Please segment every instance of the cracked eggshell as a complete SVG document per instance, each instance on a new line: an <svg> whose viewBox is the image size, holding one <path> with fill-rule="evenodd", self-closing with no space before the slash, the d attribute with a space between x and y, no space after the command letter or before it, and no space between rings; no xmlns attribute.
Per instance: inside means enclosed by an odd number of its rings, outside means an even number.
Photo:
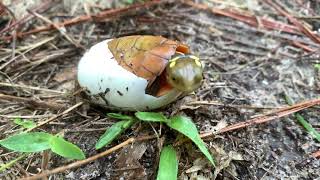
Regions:
<svg viewBox="0 0 320 180"><path fill-rule="evenodd" d="M79 85L87 90L86 93L90 98L92 103L111 109L134 111L142 111L155 109L166 105L177 99L181 93L176 90L172 90L167 94L160 97L155 97L144 93L148 83L144 78L139 77L123 68L122 68L114 58L108 47L108 41L113 39L109 39L101 42L91 47L89 51L84 54L78 65L78 70L77 74Z"/></svg>

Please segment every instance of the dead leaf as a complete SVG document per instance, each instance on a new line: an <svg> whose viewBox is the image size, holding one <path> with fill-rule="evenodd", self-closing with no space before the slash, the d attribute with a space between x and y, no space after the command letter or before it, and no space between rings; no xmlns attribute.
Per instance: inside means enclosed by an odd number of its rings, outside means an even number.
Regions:
<svg viewBox="0 0 320 180"><path fill-rule="evenodd" d="M223 148L219 147L220 146L213 145L214 151L215 151L217 155L215 156L217 160L217 162L214 173L213 178L214 179L216 179L217 175L224 169L228 168L229 167L232 160L243 160L243 159L242 155L234 151L226 152L225 152Z"/></svg>
<svg viewBox="0 0 320 180"><path fill-rule="evenodd" d="M53 79L54 80L61 83L69 80L74 80L76 77L76 73L77 71L75 66L71 68L67 68L63 69L63 71L56 74Z"/></svg>
<svg viewBox="0 0 320 180"><path fill-rule="evenodd" d="M64 91L72 91L74 89L76 80L76 71L77 73L76 67L71 67L73 68L66 68L61 72L56 74L53 79L54 80L60 83L57 87L57 90Z"/></svg>
<svg viewBox="0 0 320 180"><path fill-rule="evenodd" d="M139 162L139 161L145 152L147 148L146 144L144 143L135 143L131 145L129 145L125 148L123 148L120 154L117 158L115 162L115 165L117 169L114 170L117 174L118 177L122 177L125 179L143 179L147 178L145 169Z"/></svg>
<svg viewBox="0 0 320 180"><path fill-rule="evenodd" d="M200 158L196 159L193 163L193 166L185 171L187 172L185 173L191 173L201 170L208 164L208 160L204 158Z"/></svg>

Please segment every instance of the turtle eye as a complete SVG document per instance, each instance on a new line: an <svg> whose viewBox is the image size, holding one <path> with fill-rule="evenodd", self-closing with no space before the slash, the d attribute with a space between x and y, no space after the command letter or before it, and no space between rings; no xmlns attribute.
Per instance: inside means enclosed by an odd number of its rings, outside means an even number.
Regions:
<svg viewBox="0 0 320 180"><path fill-rule="evenodd" d="M181 87L184 85L180 84L184 81L182 79L178 77L173 75L170 79L171 79L172 85L178 87L176 86Z"/></svg>
<svg viewBox="0 0 320 180"><path fill-rule="evenodd" d="M175 76L174 75L171 79L174 84L180 86L181 82L181 79Z"/></svg>

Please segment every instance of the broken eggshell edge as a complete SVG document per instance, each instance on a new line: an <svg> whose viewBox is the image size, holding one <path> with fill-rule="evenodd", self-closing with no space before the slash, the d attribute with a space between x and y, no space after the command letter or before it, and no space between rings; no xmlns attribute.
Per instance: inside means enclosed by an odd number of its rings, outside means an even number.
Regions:
<svg viewBox="0 0 320 180"><path fill-rule="evenodd" d="M156 109L164 106L176 100L182 93L174 89L167 94L160 97L155 97L144 93L148 83L146 79L139 77L120 66L113 56L108 47L108 42L113 39L107 39L91 47L89 51L84 54L78 65L78 70L77 74L78 82L81 87L86 89L86 93L89 97L91 103L96 104L109 109L132 111L142 111Z"/></svg>

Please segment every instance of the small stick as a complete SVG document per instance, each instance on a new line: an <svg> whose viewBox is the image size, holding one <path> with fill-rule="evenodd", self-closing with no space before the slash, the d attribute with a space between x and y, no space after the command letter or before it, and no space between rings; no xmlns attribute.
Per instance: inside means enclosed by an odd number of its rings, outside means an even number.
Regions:
<svg viewBox="0 0 320 180"><path fill-rule="evenodd" d="M3 94L0 93L0 99L12 101L14 101L26 103L32 106L34 106L38 108L43 108L41 109L47 108L57 110L63 109L65 106L61 104L54 103L50 103L39 100L32 99L30 98L26 98L14 96Z"/></svg>
<svg viewBox="0 0 320 180"><path fill-rule="evenodd" d="M15 80L26 73L27 73L34 68L44 63L45 63L59 59L60 59L63 57L67 57L71 55L72 55L72 49L68 48L67 49L57 50L58 51L53 51L48 55L47 55L40 59L39 60L33 61L27 64L18 63L13 65L9 71L8 69L8 73L21 72L23 72L22 73L15 75L17 76L12 77L12 80Z"/></svg>
<svg viewBox="0 0 320 180"><path fill-rule="evenodd" d="M24 85L14 84L8 83L4 83L0 82L0 88L1 86L12 87L25 89L29 89L39 91L49 92L51 93L66 94L63 92L54 90L41 88L39 87L28 86Z"/></svg>
<svg viewBox="0 0 320 180"><path fill-rule="evenodd" d="M209 105L222 106L236 108L253 109L279 109L283 107L275 107L259 106L242 105L225 104L217 101L195 101L186 103L188 105Z"/></svg>
<svg viewBox="0 0 320 180"><path fill-rule="evenodd" d="M60 27L59 27L49 19L35 12L30 11L30 13L42 20L49 24L58 30L60 33L61 34L71 43L78 48L83 48L81 49L85 50L85 48L74 40L74 39L67 34L66 31L65 31Z"/></svg>
<svg viewBox="0 0 320 180"><path fill-rule="evenodd" d="M44 150L42 154L41 166L41 170L44 171L48 169L48 165L50 160L50 154L49 150Z"/></svg>
<svg viewBox="0 0 320 180"><path fill-rule="evenodd" d="M17 118L24 119L37 119L48 118L52 116L53 115L27 115L23 116L19 115L1 115L0 113L0 117L11 119Z"/></svg>
<svg viewBox="0 0 320 180"><path fill-rule="evenodd" d="M237 123L223 128L217 132L209 132L201 133L200 136L202 138L206 138L212 136L216 134L224 133L230 131L246 127L257 124L259 124L271 121L281 117L283 117L302 110L310 107L316 105L320 104L320 99L313 99L315 100L311 100L304 102L295 104L287 107L281 108L275 111L272 111L266 115L248 120L243 122Z"/></svg>
<svg viewBox="0 0 320 180"><path fill-rule="evenodd" d="M306 51L307 52L315 52L318 50L309 47L309 46L306 45L297 41L292 41L292 43L293 45L302 49Z"/></svg>
<svg viewBox="0 0 320 180"><path fill-rule="evenodd" d="M82 105L83 103L84 102L80 102L75 105L69 108L61 113L54 116L44 121L39 123L36 127L31 128L25 131L25 132L29 132L39 127L52 121L68 113L78 107Z"/></svg>
<svg viewBox="0 0 320 180"><path fill-rule="evenodd" d="M28 50L26 50L20 54L16 56L10 60L4 63L4 64L0 66L0 70L1 70L11 63L18 58L22 56L24 56L24 54L30 51L43 45L53 40L56 37L52 37L42 40L39 42L33 44L29 47L26 49ZM8 55L7 57L9 57Z"/></svg>

